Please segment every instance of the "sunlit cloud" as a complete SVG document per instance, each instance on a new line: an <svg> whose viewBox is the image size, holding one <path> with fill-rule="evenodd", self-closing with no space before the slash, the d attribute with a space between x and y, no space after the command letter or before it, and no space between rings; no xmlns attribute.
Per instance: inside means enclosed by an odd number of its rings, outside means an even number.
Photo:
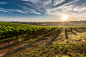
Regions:
<svg viewBox="0 0 86 57"><path fill-rule="evenodd" d="M27 2L25 2L25 4L34 8L39 11L46 13L44 14L57 15L58 15L59 12L61 14L65 12L68 13L66 12L72 11L75 5L74 3L78 1L80 0L74 0L68 3L62 4L62 5L58 7L53 7L56 5L58 5L66 1L67 0L53 0L53 3L52 0L45 0L47 1L43 0L45 1L39 0L35 1L37 0L21 0L24 1L29 1ZM31 2L34 4L29 4L29 2ZM46 3L45 4L45 2L46 2ZM40 5L40 6L39 7L39 5ZM57 13L57 14L56 14L56 13Z"/></svg>
<svg viewBox="0 0 86 57"><path fill-rule="evenodd" d="M36 16L43 15L58 16L58 17L64 15L65 14L70 17L72 18L76 18L74 19L78 18L76 19L85 18L86 12L86 1L84 0L18 0L18 3L17 0L16 0L9 2L5 2L4 0L4 2L0 2L0 5L3 5L5 6L4 7L3 6L0 8L0 12L16 13L26 14L25 15L27 14L28 15L38 15ZM10 5L10 6L7 4L9 3ZM5 5L7 5L9 6L6 6ZM12 5L11 7L11 3Z"/></svg>

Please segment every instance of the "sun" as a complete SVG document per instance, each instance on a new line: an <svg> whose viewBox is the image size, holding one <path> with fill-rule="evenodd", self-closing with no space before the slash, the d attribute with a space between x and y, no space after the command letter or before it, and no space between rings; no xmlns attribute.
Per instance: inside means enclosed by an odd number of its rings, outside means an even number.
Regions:
<svg viewBox="0 0 86 57"><path fill-rule="evenodd" d="M62 18L63 21L66 21L68 17L64 15Z"/></svg>

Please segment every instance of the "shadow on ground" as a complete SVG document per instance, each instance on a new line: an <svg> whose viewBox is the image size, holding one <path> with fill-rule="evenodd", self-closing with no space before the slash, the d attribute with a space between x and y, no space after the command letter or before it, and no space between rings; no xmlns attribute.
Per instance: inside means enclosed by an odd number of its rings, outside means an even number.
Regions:
<svg viewBox="0 0 86 57"><path fill-rule="evenodd" d="M49 36L56 31L53 31L47 34L43 37L42 38L35 41L31 43L21 47L10 52L8 52L10 51L6 52L6 54L1 57L6 57L8 55L12 55L24 49L31 47L31 45L32 45L38 42L39 41L44 40L44 38Z"/></svg>
<svg viewBox="0 0 86 57"><path fill-rule="evenodd" d="M82 31L76 30L74 30L80 33L86 32L86 30L80 30Z"/></svg>
<svg viewBox="0 0 86 57"><path fill-rule="evenodd" d="M78 35L72 31L71 31L74 35Z"/></svg>
<svg viewBox="0 0 86 57"><path fill-rule="evenodd" d="M48 44L52 44L55 40L61 33L62 31L62 29L58 29L60 30L57 30L57 34L53 37L51 41L48 42Z"/></svg>
<svg viewBox="0 0 86 57"><path fill-rule="evenodd" d="M67 29L65 27L65 34L67 40L68 38Z"/></svg>

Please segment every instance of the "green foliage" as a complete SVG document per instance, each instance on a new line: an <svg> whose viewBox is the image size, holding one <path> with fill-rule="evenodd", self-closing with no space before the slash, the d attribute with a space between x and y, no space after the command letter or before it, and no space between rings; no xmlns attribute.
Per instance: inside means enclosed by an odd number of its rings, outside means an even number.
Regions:
<svg viewBox="0 0 86 57"><path fill-rule="evenodd" d="M19 38L20 43L21 41L21 39Z"/></svg>
<svg viewBox="0 0 86 57"><path fill-rule="evenodd" d="M68 27L70 30L71 31L75 30L86 29L86 26L68 26Z"/></svg>
<svg viewBox="0 0 86 57"><path fill-rule="evenodd" d="M15 36L18 37L16 36L25 34L29 35L39 33L43 31L47 32L46 33L51 30L56 28L58 27L45 26L37 26L33 25L21 24L17 23L5 22L0 22L0 39L8 38L11 37ZM61 28L61 27L60 26L60 28Z"/></svg>

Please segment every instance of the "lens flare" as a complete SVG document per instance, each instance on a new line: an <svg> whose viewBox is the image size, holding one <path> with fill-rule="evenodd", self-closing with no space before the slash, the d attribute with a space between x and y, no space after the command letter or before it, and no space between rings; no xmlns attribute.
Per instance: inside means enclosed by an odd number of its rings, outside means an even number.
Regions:
<svg viewBox="0 0 86 57"><path fill-rule="evenodd" d="M62 18L63 21L66 21L68 17L64 15Z"/></svg>

